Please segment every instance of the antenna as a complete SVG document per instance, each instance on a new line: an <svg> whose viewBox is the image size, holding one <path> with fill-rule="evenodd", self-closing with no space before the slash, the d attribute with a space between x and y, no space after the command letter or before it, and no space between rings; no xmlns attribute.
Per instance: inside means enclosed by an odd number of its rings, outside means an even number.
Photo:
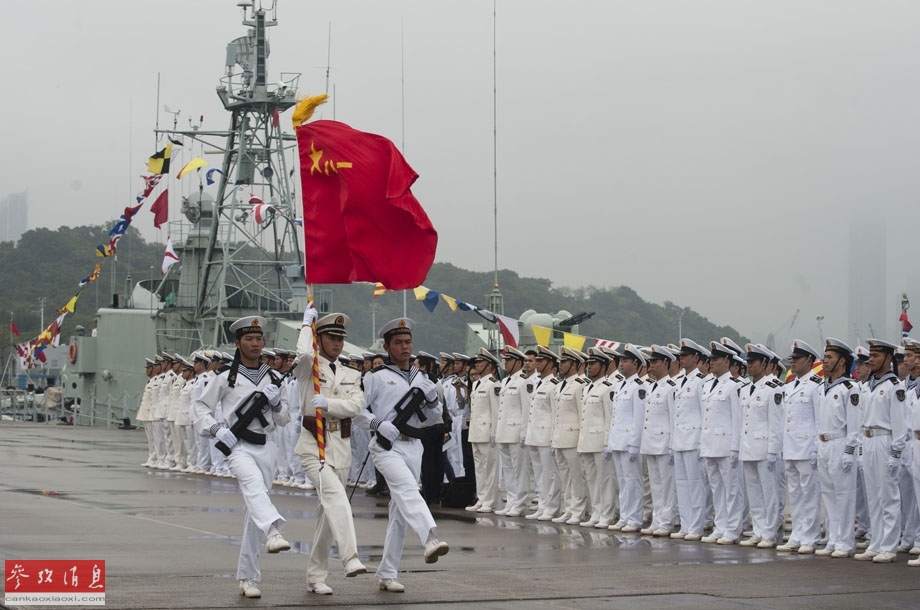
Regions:
<svg viewBox="0 0 920 610"><path fill-rule="evenodd" d="M163 109L165 112L173 115L173 130L177 129L178 118L181 113L181 108L180 110L172 111L169 105L164 104Z"/></svg>
<svg viewBox="0 0 920 610"><path fill-rule="evenodd" d="M331 68L331 22L329 22L328 27L327 54L326 76L325 87L325 92L328 96L329 92L329 84Z"/></svg>

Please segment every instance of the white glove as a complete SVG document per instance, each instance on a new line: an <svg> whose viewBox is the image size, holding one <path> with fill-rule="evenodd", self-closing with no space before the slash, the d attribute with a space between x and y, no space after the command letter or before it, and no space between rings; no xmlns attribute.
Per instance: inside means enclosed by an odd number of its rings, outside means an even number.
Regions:
<svg viewBox="0 0 920 610"><path fill-rule="evenodd" d="M436 384L427 377L422 376L421 380L417 383L417 387L423 391L425 398L428 402L435 402L438 398L437 388Z"/></svg>
<svg viewBox="0 0 920 610"><path fill-rule="evenodd" d="M526 446L526 439L522 437L519 442L520 447L522 447L522 448Z"/></svg>
<svg viewBox="0 0 920 610"><path fill-rule="evenodd" d="M323 411L328 411L328 400L323 394L317 394L312 397L311 403L314 409L320 409Z"/></svg>
<svg viewBox="0 0 920 610"><path fill-rule="evenodd" d="M610 461L612 459L613 451L613 450L606 446L603 452L604 458L606 461Z"/></svg>
<svg viewBox="0 0 920 610"><path fill-rule="evenodd" d="M491 436L489 440L489 443L490 447L495 447L496 445L496 438L493 436Z"/></svg>
<svg viewBox="0 0 920 610"><path fill-rule="evenodd" d="M843 472L848 473L851 471L854 461L854 456L849 453L844 453L841 458L841 463Z"/></svg>
<svg viewBox="0 0 920 610"><path fill-rule="evenodd" d="M767 468L770 473L775 471L778 455L774 453L769 453L767 457Z"/></svg>
<svg viewBox="0 0 920 610"><path fill-rule="evenodd" d="M221 427L216 431L215 436L218 441L222 442L227 448L232 448L236 444L238 439L236 437L227 427Z"/></svg>
<svg viewBox="0 0 920 610"><path fill-rule="evenodd" d="M897 477L900 467L900 459L893 456L888 457L887 465L888 475L893 478Z"/></svg>
<svg viewBox="0 0 920 610"><path fill-rule="evenodd" d="M637 461L639 453L639 448L634 446L628 446L628 450L629 462L633 463Z"/></svg>
<svg viewBox="0 0 920 610"><path fill-rule="evenodd" d="M731 452L730 450L730 464L732 468L734 468L738 465L739 457L739 451L732 450Z"/></svg>
<svg viewBox="0 0 920 610"><path fill-rule="evenodd" d="M668 457L669 455L668 461L668 465L674 466L675 457L674 452L673 450L669 450Z"/></svg>
<svg viewBox="0 0 920 610"><path fill-rule="evenodd" d="M311 303L305 310L303 317L303 326L311 326L318 317L318 313L314 306Z"/></svg>
<svg viewBox="0 0 920 610"><path fill-rule="evenodd" d="M280 396L281 392L279 387L273 384L269 384L260 389L265 396L271 406L275 407L279 404L280 400Z"/></svg>
<svg viewBox="0 0 920 610"><path fill-rule="evenodd" d="M811 465L813 468L817 468L817 463L818 455L817 457L817 452L816 450L811 453L810 458Z"/></svg>
<svg viewBox="0 0 920 610"><path fill-rule="evenodd" d="M384 420L380 422L376 432L391 442L395 441L400 436L400 432L392 422Z"/></svg>

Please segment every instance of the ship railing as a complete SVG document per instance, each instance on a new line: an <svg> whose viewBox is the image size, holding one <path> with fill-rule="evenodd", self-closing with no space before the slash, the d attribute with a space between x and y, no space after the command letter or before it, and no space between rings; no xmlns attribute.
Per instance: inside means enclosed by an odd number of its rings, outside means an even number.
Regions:
<svg viewBox="0 0 920 610"><path fill-rule="evenodd" d="M82 404L74 407L74 422L78 425L85 425L94 427L119 428L129 425L138 425L132 420L136 413L137 407L140 403L141 393L130 394L124 391L120 397L108 394L104 397L98 398L93 394L90 398L88 404Z"/></svg>
<svg viewBox="0 0 920 610"><path fill-rule="evenodd" d="M59 406L52 408L46 402L43 395L28 391L13 389L0 390L0 422L13 421L26 421L44 423L53 423L68 416L67 410L62 411Z"/></svg>

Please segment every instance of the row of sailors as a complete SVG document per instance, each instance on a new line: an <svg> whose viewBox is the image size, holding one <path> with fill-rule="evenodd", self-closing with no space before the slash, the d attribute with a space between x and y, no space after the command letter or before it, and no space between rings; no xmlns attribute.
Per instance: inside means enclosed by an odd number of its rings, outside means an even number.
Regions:
<svg viewBox="0 0 920 610"><path fill-rule="evenodd" d="M525 518L703 542L732 544L885 563L894 561L899 550L920 555L920 449L912 451L912 442L920 442L920 343L907 340L905 347L873 339L855 352L836 338L825 341L823 380L811 371L822 355L802 340L793 342L789 381L782 381L782 358L761 344L748 344L744 350L727 337L704 346L683 338L680 346L590 348L587 354L563 346L559 355L544 347L525 353L507 347L502 361L484 349L471 363L467 397L462 383L444 397L452 412L469 405L468 433L475 465L477 501L466 510L521 516L529 505L531 473L539 507ZM910 371L907 386L892 370L900 352ZM788 492L793 530L783 545L784 511ZM499 467L506 486L507 502L500 509ZM855 523L868 539L857 554ZM821 508L823 502L827 545L821 550ZM463 355L441 353L441 362L457 361ZM643 527L644 510L650 497L650 525ZM749 521L754 534L742 541L742 532ZM848 377L855 360L860 381ZM496 370L502 365L507 375L500 380ZM445 388L454 383L450 375L441 382Z"/></svg>

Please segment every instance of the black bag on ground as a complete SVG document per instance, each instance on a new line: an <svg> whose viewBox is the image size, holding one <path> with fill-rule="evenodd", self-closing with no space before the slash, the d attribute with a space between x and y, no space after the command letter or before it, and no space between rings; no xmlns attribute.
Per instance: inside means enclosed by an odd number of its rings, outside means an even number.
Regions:
<svg viewBox="0 0 920 610"><path fill-rule="evenodd" d="M476 495L475 482L472 477L458 477L452 481L442 484L441 493L441 506L448 508L464 508L475 503Z"/></svg>

